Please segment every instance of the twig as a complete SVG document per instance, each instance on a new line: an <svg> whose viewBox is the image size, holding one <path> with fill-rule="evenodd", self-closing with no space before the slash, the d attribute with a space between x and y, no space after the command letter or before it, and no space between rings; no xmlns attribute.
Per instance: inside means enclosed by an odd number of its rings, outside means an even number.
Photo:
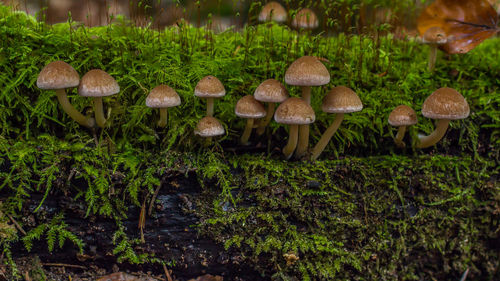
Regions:
<svg viewBox="0 0 500 281"><path fill-rule="evenodd" d="M161 183L156 189L151 200L150 201L149 207L148 210L148 215L151 216L152 212L152 210L153 206L158 194L161 187Z"/></svg>
<svg viewBox="0 0 500 281"><path fill-rule="evenodd" d="M145 243L144 234L143 230L145 226L146 214L146 208L145 206L146 198L145 198L142 204L139 219L138 228L140 229L141 243Z"/></svg>
<svg viewBox="0 0 500 281"><path fill-rule="evenodd" d="M83 269L87 269L87 267L78 265L67 264L59 263L41 263L42 266L57 267L65 267L72 268Z"/></svg>
<svg viewBox="0 0 500 281"><path fill-rule="evenodd" d="M7 214L8 217L12 222L24 236L25 235L27 234L23 229L11 215Z"/></svg>
<svg viewBox="0 0 500 281"><path fill-rule="evenodd" d="M25 281L31 281L31 279L29 275L29 273L27 270L24 275Z"/></svg>
<svg viewBox="0 0 500 281"><path fill-rule="evenodd" d="M166 266L165 264L162 264L167 280L168 281L173 281L172 277L170 275L169 271Z"/></svg>
<svg viewBox="0 0 500 281"><path fill-rule="evenodd" d="M461 281L465 281L467 277L469 270L469 268L467 268L463 274L460 280Z"/></svg>

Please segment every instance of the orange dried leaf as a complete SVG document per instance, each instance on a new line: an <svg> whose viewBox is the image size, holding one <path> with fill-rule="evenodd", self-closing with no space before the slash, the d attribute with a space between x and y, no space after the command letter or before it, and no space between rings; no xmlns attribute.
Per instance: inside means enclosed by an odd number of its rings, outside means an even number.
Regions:
<svg viewBox="0 0 500 281"><path fill-rule="evenodd" d="M436 26L441 27L446 33L449 38L448 42L440 46L442 50L450 54L461 53L466 53L474 48L486 39L496 34L500 30L497 28L498 20L498 16L495 10L487 0L437 0L427 7L418 18L417 25L417 29L422 36L428 28Z"/></svg>

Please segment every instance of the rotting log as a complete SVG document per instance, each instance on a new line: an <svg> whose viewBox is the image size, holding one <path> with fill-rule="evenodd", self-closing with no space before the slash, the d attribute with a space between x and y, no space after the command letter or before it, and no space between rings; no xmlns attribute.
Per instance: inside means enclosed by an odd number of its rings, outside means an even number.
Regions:
<svg viewBox="0 0 500 281"><path fill-rule="evenodd" d="M199 235L196 228L198 221L195 202L200 196L204 196L202 188L198 182L194 173L190 173L186 176L179 174L173 175L164 180L156 198L151 216L147 216L144 231L145 243L134 248L137 254L147 253L166 262L173 261L175 265L171 269L176 280L185 280L206 274L210 274L223 276L225 280L265 280L249 265L240 263L242 259L237 252L230 250L225 250L223 246L206 237ZM13 246L15 257L22 257L29 254L38 256L42 263L53 263L62 262L87 267L97 266L104 269L108 272L112 272L114 264L119 266L120 270L143 271L151 271L160 275L163 269L161 265L133 265L125 263L118 263L117 258L113 253L113 235L118 227L113 219L93 215L85 216L86 210L81 201L75 201L71 198L61 193L48 196L39 210L34 212L43 198L43 194L32 194L22 211L24 225L31 225L28 229L47 222L55 215L60 212L64 212L68 229L85 242L84 253L80 254L77 247L67 242L62 249L56 248L51 254L47 249L45 238L34 244L31 252L27 252L21 242ZM140 238L138 226L140 207L132 205L128 207L127 218L122 221L126 233L130 239Z"/></svg>

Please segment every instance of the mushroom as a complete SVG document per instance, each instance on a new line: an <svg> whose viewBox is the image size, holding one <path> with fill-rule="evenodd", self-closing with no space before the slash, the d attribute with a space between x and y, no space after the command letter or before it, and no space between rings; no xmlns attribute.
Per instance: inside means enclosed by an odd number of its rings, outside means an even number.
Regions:
<svg viewBox="0 0 500 281"><path fill-rule="evenodd" d="M102 97L113 95L119 92L120 88L118 84L113 77L104 71L99 69L93 69L88 72L82 77L81 82L79 86L78 91L81 96L88 97L92 97L94 100L94 110L95 114L96 122L99 127L104 128L106 120L104 113L102 101Z"/></svg>
<svg viewBox="0 0 500 281"><path fill-rule="evenodd" d="M322 105L322 110L327 113L336 113L336 117L330 126L326 130L318 142L313 149L311 159L316 160L322 152L332 137L339 127L343 120L345 113L349 113L361 111L363 107L363 104L355 92L349 88L344 86L335 87L324 97Z"/></svg>
<svg viewBox="0 0 500 281"><path fill-rule="evenodd" d="M310 106L311 92L311 86L319 86L324 85L330 82L330 74L326 68L317 58L310 56L303 56L292 63L285 73L285 81L288 85L301 86L302 94L302 99ZM304 125L300 127L299 138L299 142L296 153L296 157L302 157L305 153L308 147L309 139L309 125Z"/></svg>
<svg viewBox="0 0 500 281"><path fill-rule="evenodd" d="M292 26L299 29L314 29L318 27L319 26L319 22L315 12L308 8L304 8L297 12L297 13L293 19L292 22Z"/></svg>
<svg viewBox="0 0 500 281"><path fill-rule="evenodd" d="M37 80L37 87L44 90L55 90L59 102L64 111L74 120L83 126L91 128L95 125L95 120L92 118L88 118L73 107L68 99L65 88L70 88L77 87L81 81L79 75L72 66L62 61L55 61L46 65L39 74Z"/></svg>
<svg viewBox="0 0 500 281"><path fill-rule="evenodd" d="M410 107L406 105L399 105L391 112L388 118L388 123L392 126L399 127L396 137L394 139L395 144L399 147L404 148L406 144L402 141L406 131L407 126L415 125L417 123L417 119L416 112Z"/></svg>
<svg viewBox="0 0 500 281"><path fill-rule="evenodd" d="M258 19L260 22L264 22L275 21L279 23L282 23L286 21L287 17L287 13L283 6L277 2L273 1L271 1L264 5L261 10Z"/></svg>
<svg viewBox="0 0 500 281"><path fill-rule="evenodd" d="M298 126L301 125L313 123L315 120L315 114L313 109L302 99L294 97L291 97L277 107L274 118L277 123L290 125L289 139L287 145L283 149L283 153L286 159L290 159L294 151L297 146L298 132Z"/></svg>
<svg viewBox="0 0 500 281"><path fill-rule="evenodd" d="M167 108L177 106L181 104L181 101L179 96L174 89L166 85L158 85L152 90L146 98L145 102L147 107L154 108L159 108L160 112L160 118L158 122L158 127L165 127L167 124Z"/></svg>
<svg viewBox="0 0 500 281"><path fill-rule="evenodd" d="M429 57L428 67L429 71L433 71L434 70L437 54L437 50L438 46L446 43L447 41L447 37L443 29L437 26L435 26L426 30L422 37L422 42L429 45L430 46Z"/></svg>
<svg viewBox="0 0 500 281"><path fill-rule="evenodd" d="M268 103L267 107L267 111L266 118L260 122L257 131L257 135L262 135L265 131L266 126L268 125L272 118L274 114L275 107L275 103L280 103L284 101L289 97L288 92L282 83L274 79L267 79L258 86L254 92L254 96L257 101Z"/></svg>
<svg viewBox="0 0 500 281"><path fill-rule="evenodd" d="M226 92L224 87L220 80L213 76L209 75L201 79L197 84L195 88L195 96L202 98L207 98L207 116L213 116L214 110L214 98L219 98L225 96Z"/></svg>
<svg viewBox="0 0 500 281"><path fill-rule="evenodd" d="M427 148L437 143L445 134L450 121L453 120L463 119L469 116L470 110L468 103L460 93L451 88L444 87L437 90L427 97L422 106L422 115L425 117L438 120L435 130L428 136L419 135L419 141L416 148Z"/></svg>
<svg viewBox="0 0 500 281"><path fill-rule="evenodd" d="M248 140L251 134L253 128L254 120L258 118L262 118L266 116L266 111L263 105L252 96L251 95L247 95L238 100L235 109L235 113L238 117L242 118L246 118L247 120L244 132L241 137L240 142L243 146L248 144Z"/></svg>
<svg viewBox="0 0 500 281"><path fill-rule="evenodd" d="M215 117L210 116L206 116L199 121L197 125L194 133L204 138L207 138L209 142L211 141L212 137L222 135L225 133L224 127L222 125Z"/></svg>

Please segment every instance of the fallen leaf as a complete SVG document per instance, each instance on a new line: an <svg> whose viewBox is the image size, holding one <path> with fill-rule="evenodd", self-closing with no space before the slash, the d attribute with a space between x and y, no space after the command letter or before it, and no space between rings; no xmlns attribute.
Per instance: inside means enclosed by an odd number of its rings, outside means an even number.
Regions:
<svg viewBox="0 0 500 281"><path fill-rule="evenodd" d="M440 49L450 54L461 53L466 53L474 48L486 39L496 34L500 30L497 28L498 20L498 16L495 10L487 0L437 0L425 9L419 17L417 21L417 28L421 36L428 29L435 26L441 27L445 32L449 38L446 44L440 45Z"/></svg>
<svg viewBox="0 0 500 281"><path fill-rule="evenodd" d="M158 281L158 280L151 277L139 277L125 273L121 272L115 272L117 273L110 274L97 279L97 281Z"/></svg>
<svg viewBox="0 0 500 281"><path fill-rule="evenodd" d="M201 276L195 279L191 279L187 281L223 281L223 277L219 276L213 276L209 274L207 274L202 276Z"/></svg>

